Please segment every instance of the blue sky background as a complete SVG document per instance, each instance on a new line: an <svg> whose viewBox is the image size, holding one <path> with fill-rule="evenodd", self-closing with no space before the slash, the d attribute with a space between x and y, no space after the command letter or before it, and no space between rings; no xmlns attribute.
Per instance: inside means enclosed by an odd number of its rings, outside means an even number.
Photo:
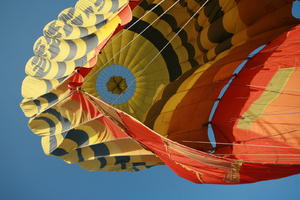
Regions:
<svg viewBox="0 0 300 200"><path fill-rule="evenodd" d="M1 137L0 153L1 157L0 164L0 199L9 200L26 199L30 200L41 199L45 200L60 199L146 199L228 199L232 200L239 199L289 199L300 199L299 189L300 183L300 174L283 179L245 185L232 186L208 185L197 185L180 178L166 167L157 167L136 173L100 172L88 172L75 165L69 165L57 158L45 156L40 145L40 138L29 131L27 127L27 120L18 106L21 100L20 89L22 81L25 76L24 67L27 60L33 55L32 48L35 41L42 33L43 26L55 18L60 11L73 5L76 0L17 0L3 1L2 0L0 10L1 26L0 31L0 52L2 75L0 79L1 85L0 111ZM294 9L296 15L300 16L300 6L298 1L298 6Z"/></svg>

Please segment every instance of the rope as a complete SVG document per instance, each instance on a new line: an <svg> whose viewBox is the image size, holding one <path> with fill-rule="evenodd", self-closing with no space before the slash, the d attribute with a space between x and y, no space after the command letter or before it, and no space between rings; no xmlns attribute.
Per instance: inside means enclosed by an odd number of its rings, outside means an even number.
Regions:
<svg viewBox="0 0 300 200"><path fill-rule="evenodd" d="M214 144L234 146L248 146L259 147L272 148L289 149L300 149L300 146L290 147L281 146L271 145L266 145L252 144L248 144L232 143L216 142L197 141L181 141L187 143L192 143L209 144Z"/></svg>
<svg viewBox="0 0 300 200"><path fill-rule="evenodd" d="M300 93L300 90L282 90L279 88L274 88L268 89L268 87L264 86L259 86L247 84L247 85L234 84L232 85L243 87L250 87L254 88L263 89L266 91L278 93L283 94L292 95L296 95L294 94L290 94L293 92L298 93ZM287 92L291 92L291 93L287 93Z"/></svg>

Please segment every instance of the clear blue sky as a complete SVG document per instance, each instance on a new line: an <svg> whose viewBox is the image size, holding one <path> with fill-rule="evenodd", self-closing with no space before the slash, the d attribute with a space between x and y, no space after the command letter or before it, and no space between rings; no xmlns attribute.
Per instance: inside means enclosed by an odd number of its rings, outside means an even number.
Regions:
<svg viewBox="0 0 300 200"><path fill-rule="evenodd" d="M31 133L27 127L27 120L18 106L21 100L20 91L21 82L24 77L24 67L27 60L33 55L32 48L34 41L41 35L43 26L56 17L60 11L73 5L76 0L5 0L1 1L0 15L1 19L0 38L1 62L2 75L0 80L2 88L0 103L1 142L0 149L1 154L0 169L0 199L7 200L27 199L31 200L70 199L74 200L81 199L166 199L240 199L244 200L249 199L300 199L300 194L298 190L300 185L300 175L277 180L237 186L203 185L194 184L178 177L166 167L157 167L136 173L98 172L88 172L75 165L68 165L59 159L44 155L40 146L40 138ZM294 10L300 16L300 7Z"/></svg>

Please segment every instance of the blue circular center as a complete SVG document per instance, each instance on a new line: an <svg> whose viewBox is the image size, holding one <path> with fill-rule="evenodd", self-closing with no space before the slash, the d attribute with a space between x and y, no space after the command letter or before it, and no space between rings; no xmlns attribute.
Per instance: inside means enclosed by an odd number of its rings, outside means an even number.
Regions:
<svg viewBox="0 0 300 200"><path fill-rule="evenodd" d="M99 72L96 82L96 87L98 94L102 99L108 103L113 104L122 104L128 101L133 95L135 91L136 87L136 83L135 78L131 71L124 67L119 65L111 65L104 68L104 69ZM114 94L110 91L109 91L107 87L107 83L110 79L111 77L115 77L117 76L121 77L126 81L127 85L127 87L125 91L120 94Z"/></svg>

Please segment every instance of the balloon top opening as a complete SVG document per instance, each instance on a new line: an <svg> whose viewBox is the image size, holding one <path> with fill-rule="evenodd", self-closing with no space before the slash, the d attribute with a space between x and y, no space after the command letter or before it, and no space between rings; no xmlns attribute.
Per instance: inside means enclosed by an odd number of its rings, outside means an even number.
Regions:
<svg viewBox="0 0 300 200"><path fill-rule="evenodd" d="M106 86L108 90L109 91L114 94L120 94L124 93L128 86L126 80L127 79L125 79L121 76L112 76L106 84Z"/></svg>
<svg viewBox="0 0 300 200"><path fill-rule="evenodd" d="M125 103L132 98L135 92L136 88L136 82L135 77L129 69L123 66L119 65L109 65L100 70L96 79L96 88L95 88L100 98L101 98L108 103L113 104L121 104Z"/></svg>

